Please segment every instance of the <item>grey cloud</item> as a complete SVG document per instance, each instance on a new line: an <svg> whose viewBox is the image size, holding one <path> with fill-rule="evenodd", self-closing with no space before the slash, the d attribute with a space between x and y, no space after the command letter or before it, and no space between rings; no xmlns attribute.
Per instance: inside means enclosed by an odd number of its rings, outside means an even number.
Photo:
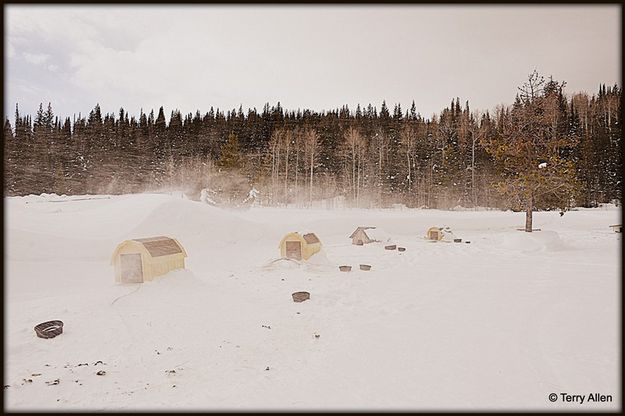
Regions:
<svg viewBox="0 0 625 416"><path fill-rule="evenodd" d="M620 18L618 6L326 6L77 6L11 6L6 7L7 40L13 52L4 58L7 71L5 104L11 109L17 100L26 109L35 109L40 101L50 100L59 114L86 113L99 101L104 112L117 112L121 105L132 113L164 105L168 112L175 107L185 112L217 106L223 109L257 107L280 101L285 108L331 109L347 104L353 109L358 104L401 103L405 109L414 98L419 111L427 116L439 111L457 96L470 102L473 108L488 110L500 103L511 103L517 87L534 68L568 82L567 91L595 92L599 83L620 83ZM23 53L50 55L43 65L26 64ZM39 99L33 91L42 91Z"/></svg>

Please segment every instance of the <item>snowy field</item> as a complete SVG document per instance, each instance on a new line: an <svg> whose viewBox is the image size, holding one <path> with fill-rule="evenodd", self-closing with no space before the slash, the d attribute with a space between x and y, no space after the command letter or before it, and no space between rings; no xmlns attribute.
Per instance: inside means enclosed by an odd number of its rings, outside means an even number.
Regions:
<svg viewBox="0 0 625 416"><path fill-rule="evenodd" d="M310 210L255 208L245 211L228 211L167 195L145 195L60 197L52 195L5 198L5 405L7 410L465 410L619 410L621 237L608 227L621 222L621 210L612 206L568 212L561 218L556 211L535 213L534 226L543 230L530 234L515 230L524 225L524 213L490 211L386 210ZM125 239L164 235L176 237L188 252L187 267L143 284L116 284L110 258L116 245ZM306 264L279 261L278 242L289 231L315 231L324 248ZM357 226L378 226L407 251L386 251L380 243L354 247L348 237ZM65 321L64 333L53 339L39 339L32 327L51 318ZM430 226L449 226L463 243L426 242L423 237ZM588 393L612 395L612 403L588 403ZM312 298L302 303L293 303L291 292L308 290ZM586 396L584 403L563 402L560 393ZM353 265L351 273L339 272L338 265ZM555 404L547 400L550 392L559 395ZM358 270L361 263L373 265L370 271Z"/></svg>

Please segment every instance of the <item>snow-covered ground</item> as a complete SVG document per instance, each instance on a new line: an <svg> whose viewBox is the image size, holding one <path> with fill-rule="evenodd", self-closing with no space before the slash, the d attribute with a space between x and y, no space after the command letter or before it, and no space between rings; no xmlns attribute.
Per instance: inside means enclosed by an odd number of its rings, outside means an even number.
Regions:
<svg viewBox="0 0 625 416"><path fill-rule="evenodd" d="M264 410L592 410L620 409L620 235L608 227L620 222L620 209L612 207L572 211L561 217L555 212L535 213L534 226L543 230L529 234L515 230L524 224L524 213L487 211L389 210L307 210L258 208L232 212L166 194L59 197L52 195L5 198L5 405L8 410ZM176 237L188 252L187 267L143 284L115 284L110 255L123 239L164 235ZM274 260L279 256L278 244L284 233L314 230L324 246L306 265ZM381 243L354 247L348 237L357 226L378 226L407 251L386 251ZM64 333L53 339L38 339L32 327L51 318L65 321ZM462 243L426 242L423 237L430 226L449 226ZM612 403L587 403L589 393L612 395ZM294 304L290 293L303 290L312 293L309 301ZM583 404L563 402L560 393L587 396ZM353 265L351 273L339 272L338 265ZM559 395L555 404L547 400L550 392ZM370 271L358 270L361 263L373 265Z"/></svg>

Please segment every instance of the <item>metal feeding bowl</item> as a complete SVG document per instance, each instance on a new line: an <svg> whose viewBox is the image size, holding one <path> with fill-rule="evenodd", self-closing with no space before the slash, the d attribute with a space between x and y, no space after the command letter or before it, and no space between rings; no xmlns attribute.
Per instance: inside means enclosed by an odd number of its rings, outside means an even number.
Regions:
<svg viewBox="0 0 625 416"><path fill-rule="evenodd" d="M360 266L359 264L360 270L367 271L369 271L371 269L371 265L364 264L360 264Z"/></svg>
<svg viewBox="0 0 625 416"><path fill-rule="evenodd" d="M339 266L340 271L344 272L348 272L351 271L352 266L345 265L343 266Z"/></svg>
<svg viewBox="0 0 625 416"><path fill-rule="evenodd" d="M398 247L395 245L388 245L384 247L386 250L394 250Z"/></svg>
<svg viewBox="0 0 625 416"><path fill-rule="evenodd" d="M39 324L34 327L36 333L38 337L47 339L55 337L63 332L63 322L59 320L53 320L45 322Z"/></svg>
<svg viewBox="0 0 625 416"><path fill-rule="evenodd" d="M308 292L303 291L301 292L296 292L292 294L293 301L296 302L302 302L306 300L310 299L310 293Z"/></svg>
<svg viewBox="0 0 625 416"><path fill-rule="evenodd" d="M407 249L404 247L399 247L397 248L399 252L403 252Z"/></svg>

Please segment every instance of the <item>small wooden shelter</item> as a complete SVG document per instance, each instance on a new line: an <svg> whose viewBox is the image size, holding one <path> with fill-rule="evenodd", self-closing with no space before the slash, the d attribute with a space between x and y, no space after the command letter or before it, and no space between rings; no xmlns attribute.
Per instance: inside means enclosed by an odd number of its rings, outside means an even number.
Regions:
<svg viewBox="0 0 625 416"><path fill-rule="evenodd" d="M279 245L281 257L297 260L307 260L314 254L320 251L321 247L321 243L317 236L313 233L309 233L301 235L296 232L292 232L283 237Z"/></svg>
<svg viewBox="0 0 625 416"><path fill-rule="evenodd" d="M137 283L151 280L172 270L185 268L185 258L187 254L181 244L175 239L164 236L155 237L127 240L119 244L114 251L111 262L115 268L115 276L116 282L123 283Z"/></svg>
<svg viewBox="0 0 625 416"><path fill-rule="evenodd" d="M430 227L427 231L425 238L431 241L435 241L452 242L458 240L449 226L442 227L438 227Z"/></svg>
<svg viewBox="0 0 625 416"><path fill-rule="evenodd" d="M352 239L352 244L356 245L360 245L372 243L372 242L376 241L374 237L368 235L367 230L375 229L375 227L357 227L355 231L348 237Z"/></svg>
<svg viewBox="0 0 625 416"><path fill-rule="evenodd" d="M352 239L352 244L357 245L361 245L368 244L376 242L390 242L392 239L390 235L383 230L376 227L368 226L370 227L357 227L355 231L348 237Z"/></svg>
<svg viewBox="0 0 625 416"><path fill-rule="evenodd" d="M427 230L426 237L427 239L435 241L439 241L443 239L443 228L439 227L432 227Z"/></svg>
<svg viewBox="0 0 625 416"><path fill-rule="evenodd" d="M616 224L618 225L613 225L609 226L613 229L614 232L618 233L622 233L622 224Z"/></svg>

